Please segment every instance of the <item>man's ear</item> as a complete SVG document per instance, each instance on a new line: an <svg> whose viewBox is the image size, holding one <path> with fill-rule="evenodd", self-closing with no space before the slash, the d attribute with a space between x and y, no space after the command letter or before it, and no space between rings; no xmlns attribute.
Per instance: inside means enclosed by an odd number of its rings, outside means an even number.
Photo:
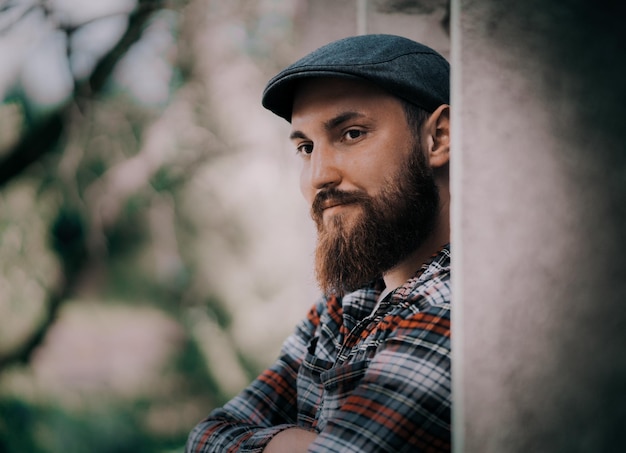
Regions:
<svg viewBox="0 0 626 453"><path fill-rule="evenodd" d="M432 168L437 168L442 167L449 163L450 139L450 106L444 103L434 111L429 118L426 123L425 133L428 141L428 157L429 163Z"/></svg>

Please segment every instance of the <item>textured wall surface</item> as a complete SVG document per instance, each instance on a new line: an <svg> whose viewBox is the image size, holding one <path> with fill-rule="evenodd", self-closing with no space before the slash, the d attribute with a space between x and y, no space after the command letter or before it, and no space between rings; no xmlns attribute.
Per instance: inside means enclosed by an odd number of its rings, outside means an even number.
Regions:
<svg viewBox="0 0 626 453"><path fill-rule="evenodd" d="M457 209L455 229L457 277L456 320L452 331L456 346L455 444L456 452L626 452L626 204L626 129L623 109L626 103L624 3L572 1L461 0L456 21L459 49L452 64L458 70L454 90L458 136L455 186L453 192Z"/></svg>

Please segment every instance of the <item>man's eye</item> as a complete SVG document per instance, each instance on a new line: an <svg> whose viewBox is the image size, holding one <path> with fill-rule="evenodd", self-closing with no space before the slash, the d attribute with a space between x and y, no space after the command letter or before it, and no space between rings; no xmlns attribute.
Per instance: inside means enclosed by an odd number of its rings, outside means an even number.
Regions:
<svg viewBox="0 0 626 453"><path fill-rule="evenodd" d="M364 131L357 129L350 129L344 133L344 138L348 140L354 140L361 137L363 134L364 136Z"/></svg>
<svg viewBox="0 0 626 453"><path fill-rule="evenodd" d="M307 143L299 145L296 149L298 154L302 154L309 155L313 152L313 145L308 143Z"/></svg>

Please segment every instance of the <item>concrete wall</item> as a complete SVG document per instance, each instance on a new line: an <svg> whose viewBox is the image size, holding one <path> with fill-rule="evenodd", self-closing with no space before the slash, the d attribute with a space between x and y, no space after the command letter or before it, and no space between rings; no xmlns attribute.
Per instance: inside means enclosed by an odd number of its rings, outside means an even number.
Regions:
<svg viewBox="0 0 626 453"><path fill-rule="evenodd" d="M513 452L626 452L626 119L626 39L623 2L519 0L460 0L453 4L453 51L455 127L454 231L455 295L453 330L455 394L455 451L468 453Z"/></svg>

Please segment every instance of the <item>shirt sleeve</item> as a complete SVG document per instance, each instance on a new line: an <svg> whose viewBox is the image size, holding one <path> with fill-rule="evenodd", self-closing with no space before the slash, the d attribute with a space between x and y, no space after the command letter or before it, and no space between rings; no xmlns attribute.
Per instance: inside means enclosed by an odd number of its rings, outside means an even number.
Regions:
<svg viewBox="0 0 626 453"><path fill-rule="evenodd" d="M200 453L261 452L273 437L281 431L296 426L297 420L297 387L296 382L299 368L308 345L319 323L319 315L323 305L321 301L311 309L306 317L297 327L295 331L284 343L278 360L238 395L223 406L212 411L207 418L200 423L191 431L185 449L185 453Z"/></svg>
<svg viewBox="0 0 626 453"><path fill-rule="evenodd" d="M407 452L450 452L451 434L450 426L451 410L450 315L449 304L441 304L399 320L389 320L388 328L392 330L384 343L379 346L354 390L348 393L313 444L309 447L309 452Z"/></svg>

